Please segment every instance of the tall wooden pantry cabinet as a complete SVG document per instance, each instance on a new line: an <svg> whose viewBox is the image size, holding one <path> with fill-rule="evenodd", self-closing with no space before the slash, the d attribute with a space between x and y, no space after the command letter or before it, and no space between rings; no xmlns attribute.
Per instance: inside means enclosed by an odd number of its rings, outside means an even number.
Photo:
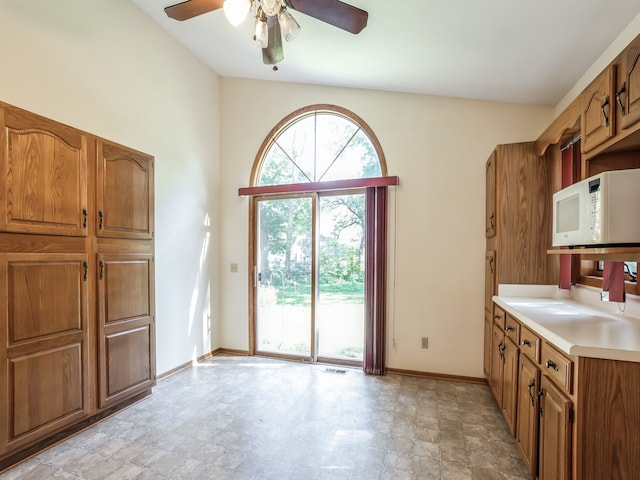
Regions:
<svg viewBox="0 0 640 480"><path fill-rule="evenodd" d="M0 399L0 470L66 434L107 414L130 401L148 395L155 382L153 192L153 157L9 105L0 102L0 172L4 184L0 191Z"/></svg>
<svg viewBox="0 0 640 480"><path fill-rule="evenodd" d="M518 371L518 340L509 329L509 322L503 311L494 311L492 296L497 295L498 284L556 284L558 276L558 259L546 254L551 242L552 172L554 163L550 157L552 148L545 156L538 156L535 151L535 142L498 145L486 161L486 253L485 257L484 372L501 407L512 430L514 429L511 406L515 401L515 392L504 387L518 388L509 374Z"/></svg>

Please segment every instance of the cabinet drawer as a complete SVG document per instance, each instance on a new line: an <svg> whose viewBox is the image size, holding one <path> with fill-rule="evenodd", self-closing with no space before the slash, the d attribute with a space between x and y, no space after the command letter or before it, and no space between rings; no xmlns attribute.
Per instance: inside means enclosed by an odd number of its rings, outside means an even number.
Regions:
<svg viewBox="0 0 640 480"><path fill-rule="evenodd" d="M519 344L522 352L537 364L540 363L540 337L534 333L524 325L521 328L520 336L520 340Z"/></svg>
<svg viewBox="0 0 640 480"><path fill-rule="evenodd" d="M519 322L513 317L509 314L506 314L505 327L505 334L517 345L519 345L520 335L520 329L521 327Z"/></svg>
<svg viewBox="0 0 640 480"><path fill-rule="evenodd" d="M567 393L572 393L573 363L570 359L545 342L542 346L542 372L549 377L559 386L563 388Z"/></svg>
<svg viewBox="0 0 640 480"><path fill-rule="evenodd" d="M499 326L500 328L504 330L505 326L505 321L506 315L504 310L498 306L494 304L494 320L495 324Z"/></svg>

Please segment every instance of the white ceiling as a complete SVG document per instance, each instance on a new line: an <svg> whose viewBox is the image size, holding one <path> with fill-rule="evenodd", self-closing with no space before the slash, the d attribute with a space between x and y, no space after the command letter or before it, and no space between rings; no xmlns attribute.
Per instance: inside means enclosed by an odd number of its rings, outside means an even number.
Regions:
<svg viewBox="0 0 640 480"><path fill-rule="evenodd" d="M302 30L291 43L284 42L284 61L278 64L278 72L262 63L261 51L250 43L252 23L248 18L238 27L231 26L220 9L183 22L166 17L163 8L180 0L130 0L221 76L428 94L531 104L555 105L640 11L639 0L344 0L369 12L368 26L359 34L353 35L291 9Z"/></svg>

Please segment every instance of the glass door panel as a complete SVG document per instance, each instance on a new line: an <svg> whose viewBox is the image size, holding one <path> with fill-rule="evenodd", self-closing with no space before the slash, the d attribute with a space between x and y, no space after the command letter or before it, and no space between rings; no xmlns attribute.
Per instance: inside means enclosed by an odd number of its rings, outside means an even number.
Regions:
<svg viewBox="0 0 640 480"><path fill-rule="evenodd" d="M264 199L257 202L257 320L256 347L257 351L310 357L311 353L312 329L312 264L313 257L312 196L294 198Z"/></svg>
<svg viewBox="0 0 640 480"><path fill-rule="evenodd" d="M364 281L365 249L365 197L363 193L354 194L319 196L319 265L318 300L316 306L316 337L318 357L338 358L362 361L364 341Z"/></svg>

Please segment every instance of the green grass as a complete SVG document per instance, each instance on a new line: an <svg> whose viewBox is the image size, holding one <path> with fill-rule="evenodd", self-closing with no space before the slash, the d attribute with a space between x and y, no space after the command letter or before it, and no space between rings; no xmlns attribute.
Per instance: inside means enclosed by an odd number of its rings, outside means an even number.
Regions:
<svg viewBox="0 0 640 480"><path fill-rule="evenodd" d="M320 301L324 304L344 303L351 304L361 304L364 300L364 285L360 283L342 284L320 284ZM299 285L288 287L277 287L277 305L310 306L311 300L311 285Z"/></svg>

